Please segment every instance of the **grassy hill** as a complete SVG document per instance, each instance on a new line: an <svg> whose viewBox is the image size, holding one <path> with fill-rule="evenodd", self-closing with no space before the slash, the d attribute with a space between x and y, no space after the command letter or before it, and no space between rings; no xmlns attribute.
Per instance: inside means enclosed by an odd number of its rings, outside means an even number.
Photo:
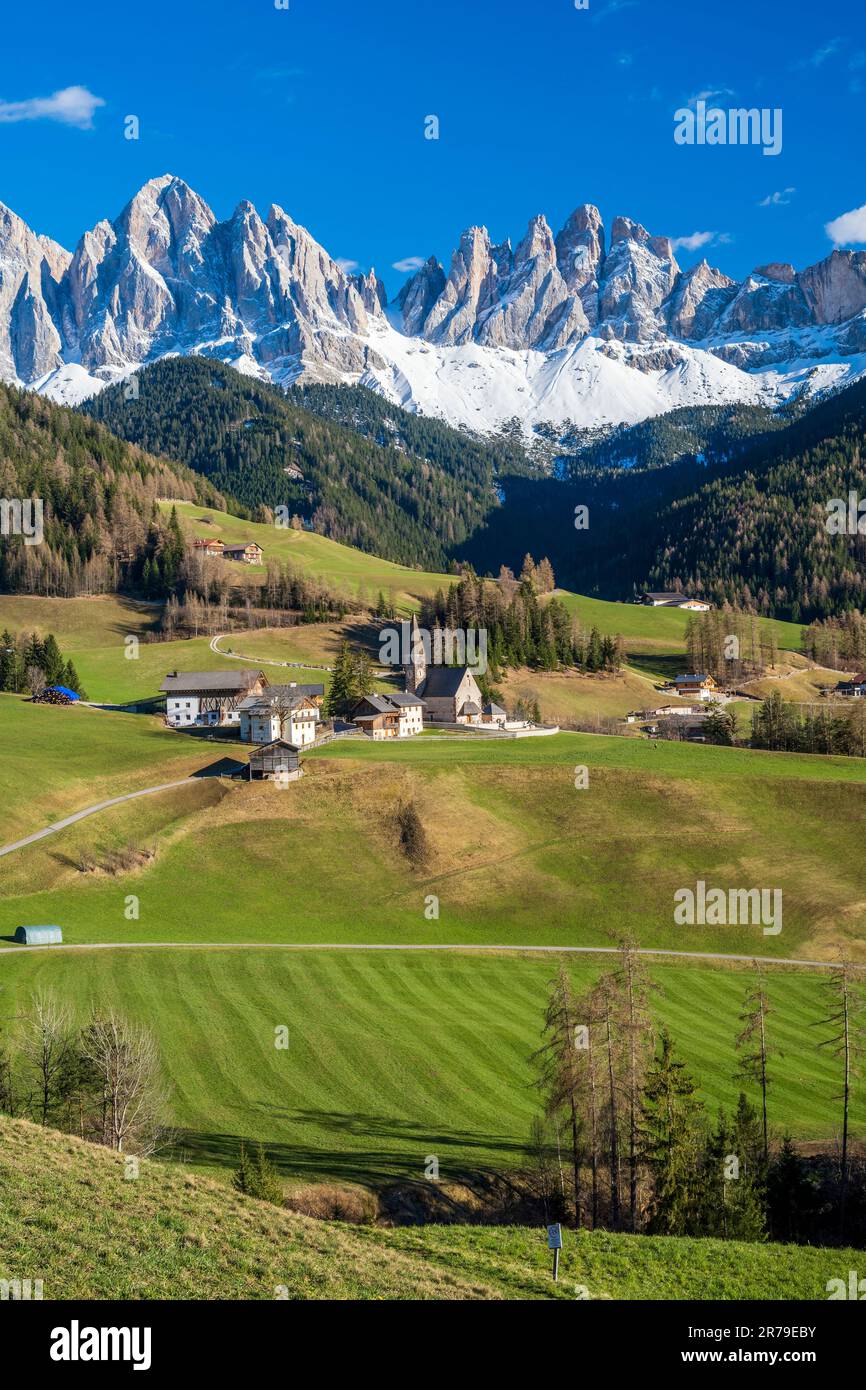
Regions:
<svg viewBox="0 0 866 1390"><path fill-rule="evenodd" d="M306 757L304 779L293 785L208 782L102 813L0 861L0 933L26 921L60 921L73 941L459 942L516 945L607 944L607 931L634 930L643 945L676 949L827 957L841 940L860 953L866 940L866 910L860 866L866 803L866 762L565 733L551 738L507 742L427 737L391 745L361 740L328 746ZM57 815L58 781L65 812L121 791L202 769L233 748L162 731L144 717L36 707L6 696L0 702L12 752L4 773L20 834ZM765 937L759 927L675 926L673 893L700 878L720 887L780 887L784 896L784 931ZM80 871L79 861L106 858L143 836L159 838L159 853L150 866L129 877ZM413 868L400 849L395 808L415 803L430 846L424 866ZM117 910L125 892L141 893L143 913L132 934ZM440 922L424 919L424 899L432 892L440 899ZM589 788L575 790L574 767L589 768ZM239 883L243 891L243 912L235 910Z"/></svg>
<svg viewBox="0 0 866 1390"><path fill-rule="evenodd" d="M518 1169L526 1164L525 1146L538 1105L530 1056L539 1043L549 982L559 958L512 952L494 954L256 949L179 947L19 953L1 957L6 1011L24 1012L32 992L47 989L67 998L81 1017L90 1001L115 1005L156 1031L171 1092L171 1117L179 1132L176 1155L227 1175L237 1164L241 1140L262 1140L283 1175L297 1183L322 1181L379 1185L423 1179L426 1155L438 1155L443 1182L459 1182L469 1171ZM774 1010L770 1032L781 1053L772 1066L771 1125L804 1141L830 1141L838 1126L838 1065L821 1042L826 1006L818 973L774 970L766 982ZM721 1104L730 1112L737 1103L735 1036L752 968L659 961L651 970L660 989L652 1004L656 1022L667 1025L693 1072L711 1116ZM568 964L576 987L585 989L610 962L602 958L571 958ZM866 1138L866 1099L858 1089L852 1111L852 1137ZM275 1025L289 1027L289 1050L274 1050Z"/></svg>
<svg viewBox="0 0 866 1390"><path fill-rule="evenodd" d="M390 1230L315 1221L241 1196L208 1179L144 1161L137 1181L125 1180L122 1158L55 1132L0 1117L0 1277L23 1278L39 1270L45 1299L365 1299L450 1300L575 1299L580 1284L591 1299L824 1299L828 1280L863 1264L863 1252L690 1239L655 1238L566 1232L558 1285L552 1284L543 1229L434 1226Z"/></svg>
<svg viewBox="0 0 866 1390"><path fill-rule="evenodd" d="M220 756L221 751L212 744L177 738L156 719L107 713L82 707L71 708L32 704L18 696L0 694L0 806L0 844L21 838L87 806L146 787L189 777Z"/></svg>

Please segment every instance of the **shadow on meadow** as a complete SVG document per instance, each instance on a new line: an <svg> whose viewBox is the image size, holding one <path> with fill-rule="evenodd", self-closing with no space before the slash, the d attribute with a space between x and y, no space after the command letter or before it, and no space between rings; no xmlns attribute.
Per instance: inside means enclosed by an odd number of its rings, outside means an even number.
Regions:
<svg viewBox="0 0 866 1390"><path fill-rule="evenodd" d="M509 1136L443 1126L431 1127L398 1117L313 1110L289 1112L274 1106L261 1107L282 1120L319 1133L321 1140L292 1143L262 1139L263 1147L280 1174L312 1181L357 1183L368 1186L384 1185L398 1180L423 1181L429 1157L438 1159L441 1177L458 1183L478 1175L519 1166L525 1158L525 1145ZM237 1168L242 1144L253 1149L259 1140L246 1135L180 1130L169 1156L188 1164ZM478 1152L479 1161L466 1164L467 1150ZM339 1136L344 1141L338 1145L333 1141Z"/></svg>

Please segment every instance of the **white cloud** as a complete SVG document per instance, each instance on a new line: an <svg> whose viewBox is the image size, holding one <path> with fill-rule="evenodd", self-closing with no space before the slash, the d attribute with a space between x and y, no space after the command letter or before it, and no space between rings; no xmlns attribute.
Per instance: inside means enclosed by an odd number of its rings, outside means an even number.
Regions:
<svg viewBox="0 0 866 1390"><path fill-rule="evenodd" d="M32 98L16 102L0 100L0 123L14 123L42 119L52 120L82 129L90 129L93 125L93 115L96 109L105 105L105 101L91 93L86 87L72 86L56 92L50 97Z"/></svg>
<svg viewBox="0 0 866 1390"><path fill-rule="evenodd" d="M416 272L422 268L425 263L425 258L418 256L410 256L402 259L397 262L393 263L393 268L402 273Z"/></svg>
<svg viewBox="0 0 866 1390"><path fill-rule="evenodd" d="M602 10L597 9L592 13L591 18L592 23L597 23L609 17L613 16L621 10L628 9L636 7L637 0L609 0Z"/></svg>
<svg viewBox="0 0 866 1390"><path fill-rule="evenodd" d="M350 274L356 272L359 268L359 262L353 259L337 258L336 263L345 274Z"/></svg>
<svg viewBox="0 0 866 1390"><path fill-rule="evenodd" d="M690 107L695 107L699 101L703 101L709 104L717 98L736 95L734 89L726 88L709 88L698 92L689 98L687 104Z"/></svg>
<svg viewBox="0 0 866 1390"><path fill-rule="evenodd" d="M829 222L825 226L826 233L837 246L866 243L866 204L858 208L850 211Z"/></svg>
<svg viewBox="0 0 866 1390"><path fill-rule="evenodd" d="M792 199L789 197L797 191L793 186L780 191L775 191L759 202L758 206L764 207L784 205L788 205Z"/></svg>
<svg viewBox="0 0 866 1390"><path fill-rule="evenodd" d="M841 38L833 38L812 53L808 59L803 61L799 66L808 66L819 67L837 52L842 44Z"/></svg>
<svg viewBox="0 0 866 1390"><path fill-rule="evenodd" d="M671 243L673 250L684 249L693 251L712 244L715 240L724 241L729 240L727 233L720 236L715 231L697 231L689 235L672 238Z"/></svg>

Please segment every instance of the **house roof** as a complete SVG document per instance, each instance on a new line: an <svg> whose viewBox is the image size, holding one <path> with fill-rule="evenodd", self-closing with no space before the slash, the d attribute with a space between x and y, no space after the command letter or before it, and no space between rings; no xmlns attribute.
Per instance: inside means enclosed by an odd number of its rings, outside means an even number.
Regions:
<svg viewBox="0 0 866 1390"><path fill-rule="evenodd" d="M308 703L312 706L316 704L312 696L305 693L297 687L285 685L267 686L263 692L250 695L240 702L239 709L245 712L261 711L264 715L278 708L294 710Z"/></svg>
<svg viewBox="0 0 866 1390"><path fill-rule="evenodd" d="M211 691L236 691L247 690L259 680L264 679L263 673L245 670L223 671L173 672L166 676L160 688L165 693L192 693Z"/></svg>
<svg viewBox="0 0 866 1390"><path fill-rule="evenodd" d="M280 738L259 746L250 754L250 761L268 750L279 748L296 753L301 752L300 748L287 740Z"/></svg>
<svg viewBox="0 0 866 1390"><path fill-rule="evenodd" d="M682 675L676 677L675 684L686 683L701 683L713 679L708 673L690 673Z"/></svg>
<svg viewBox="0 0 866 1390"><path fill-rule="evenodd" d="M447 697L456 695L462 682L467 674L472 674L468 667L452 667L434 666L429 669L426 677L420 689L424 697L428 699L432 697Z"/></svg>
<svg viewBox="0 0 866 1390"><path fill-rule="evenodd" d="M507 711L494 702L486 702L483 707L483 712L492 715L505 715Z"/></svg>
<svg viewBox="0 0 866 1390"><path fill-rule="evenodd" d="M353 713L365 705L369 706L373 710L378 713L387 714L394 714L399 712L390 699L383 696L373 694L365 696L354 706Z"/></svg>
<svg viewBox="0 0 866 1390"><path fill-rule="evenodd" d="M296 683L292 683L290 688L294 689L296 693L311 697L317 697L324 696L325 688L323 683L310 683L306 684Z"/></svg>
<svg viewBox="0 0 866 1390"><path fill-rule="evenodd" d="M387 699L392 705L405 708L418 706L424 708L424 701L417 695L406 692L395 692L388 694Z"/></svg>
<svg viewBox="0 0 866 1390"><path fill-rule="evenodd" d="M260 550L262 549L254 540L241 543L233 543L224 545L224 551L234 551L238 552L253 548Z"/></svg>
<svg viewBox="0 0 866 1390"><path fill-rule="evenodd" d="M481 708L475 701L465 701L461 708L461 713L471 715L481 713Z"/></svg>

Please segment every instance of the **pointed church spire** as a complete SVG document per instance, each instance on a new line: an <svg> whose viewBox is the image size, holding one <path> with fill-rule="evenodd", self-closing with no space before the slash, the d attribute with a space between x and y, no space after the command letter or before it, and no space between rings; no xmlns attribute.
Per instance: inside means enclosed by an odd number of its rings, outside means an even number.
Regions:
<svg viewBox="0 0 866 1390"><path fill-rule="evenodd" d="M427 675L427 661L423 637L418 624L417 614L413 614L410 632L409 655L409 661L405 668L405 685L407 693L420 694Z"/></svg>

